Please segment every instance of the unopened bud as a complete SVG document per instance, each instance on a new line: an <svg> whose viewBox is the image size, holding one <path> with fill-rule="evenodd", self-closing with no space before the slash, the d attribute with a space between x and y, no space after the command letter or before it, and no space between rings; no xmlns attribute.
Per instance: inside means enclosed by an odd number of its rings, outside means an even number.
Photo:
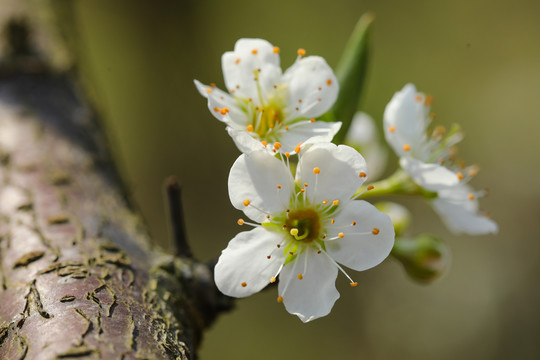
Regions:
<svg viewBox="0 0 540 360"><path fill-rule="evenodd" d="M444 241L432 235L427 234L423 234L413 238L396 238L394 246L392 250L392 255L401 262L409 276L414 280L424 283L429 283L440 277L446 270L450 263L450 252Z"/></svg>

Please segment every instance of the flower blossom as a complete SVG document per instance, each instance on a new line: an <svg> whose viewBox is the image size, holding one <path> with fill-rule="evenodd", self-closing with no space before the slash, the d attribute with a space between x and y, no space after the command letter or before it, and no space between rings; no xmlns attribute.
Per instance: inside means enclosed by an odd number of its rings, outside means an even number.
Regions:
<svg viewBox="0 0 540 360"><path fill-rule="evenodd" d="M224 53L222 57L222 68L228 93L219 89L213 84L206 86L195 79L195 84L200 94L208 99L208 108L215 117L227 125L227 130L238 148L244 153L263 148L273 152L293 153L296 146L300 143L330 142L341 126L341 122L331 122L317 121L316 118L328 111L337 98L339 88L337 80L332 70L322 57L314 56L304 57L306 50L300 49L295 63L283 74L280 65L279 48L262 39L241 39L236 42L234 50Z"/></svg>
<svg viewBox="0 0 540 360"><path fill-rule="evenodd" d="M277 301L284 304L287 311L296 315L305 322L327 315L339 297L335 282L339 269L345 274L353 287L357 285L339 264L358 271L366 270L382 262L391 251L394 241L394 229L389 217L367 202L351 198L367 177L367 168L363 157L353 148L343 145L337 146L330 143L318 143L301 149L295 179L284 156L280 159L263 150L241 155L233 165L229 178L229 196L234 207L243 211L253 222L238 220L238 224L254 226L252 230L238 233L223 251L215 268L215 279L217 287L227 296L244 297L259 291L279 278Z"/></svg>
<svg viewBox="0 0 540 360"><path fill-rule="evenodd" d="M431 200L431 204L448 228L455 233L464 233L474 235L492 233L496 233L498 228L495 222L481 214L478 208L478 198L485 195L485 191L474 191L467 183L479 170L474 166L460 168L454 164L455 146L464 136L457 125L448 131L442 126L435 127L429 136L428 127L431 121L430 108L432 97L418 92L413 84L406 84L402 90L396 93L386 107L384 114L384 129L386 140L400 158L400 165L411 178L421 187L437 194L436 198Z"/></svg>

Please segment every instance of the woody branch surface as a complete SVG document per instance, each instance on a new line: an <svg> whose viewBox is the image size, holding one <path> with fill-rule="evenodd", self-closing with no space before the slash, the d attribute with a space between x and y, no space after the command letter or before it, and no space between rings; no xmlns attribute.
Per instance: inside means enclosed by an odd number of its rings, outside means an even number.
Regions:
<svg viewBox="0 0 540 360"><path fill-rule="evenodd" d="M0 67L0 359L51 359L74 358L133 359L196 359L195 351L204 328L210 324L218 312L229 307L228 299L219 296L212 279L212 268L189 258L172 257L151 246L151 239L142 220L129 204L126 190L119 179L94 113L85 101L69 74L52 71L30 52L25 54L13 47L10 57L4 59ZM11 31L26 31L24 24L11 23Z"/></svg>

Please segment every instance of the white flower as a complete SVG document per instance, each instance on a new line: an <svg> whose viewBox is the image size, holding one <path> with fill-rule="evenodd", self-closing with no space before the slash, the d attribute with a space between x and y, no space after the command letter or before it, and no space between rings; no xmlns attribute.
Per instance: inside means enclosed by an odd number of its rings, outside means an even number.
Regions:
<svg viewBox="0 0 540 360"><path fill-rule="evenodd" d="M495 235L498 231L498 226L493 220L483 215L479 214L478 202L477 198L485 194L482 192L474 191L469 185L460 185L455 187L439 191L437 197L430 202L448 228L457 234L465 233L471 235L478 235L491 233Z"/></svg>
<svg viewBox="0 0 540 360"><path fill-rule="evenodd" d="M229 194L232 204L260 225L239 220L239 224L247 224L256 227L250 231L241 232L230 241L227 248L223 251L215 268L215 280L220 291L229 296L244 297L259 291L276 280L279 274L278 302L283 302L288 312L296 315L305 322L327 315L340 295L334 285L338 270L344 271L338 263L358 271L369 269L383 261L391 251L394 241L394 229L388 216L379 211L369 203L351 198L367 177L367 169L363 157L355 150L347 146L328 143L318 143L301 151L295 179L292 175L286 160L281 160L263 150L241 155L233 165L229 178ZM358 285L345 273L353 286Z"/></svg>
<svg viewBox="0 0 540 360"><path fill-rule="evenodd" d="M330 142L340 128L341 122L316 121L317 117L328 111L337 98L339 87L335 75L323 58L316 56L303 57L305 50L300 49L295 63L283 74L280 67L279 48L262 39L241 39L236 42L234 51L224 53L222 57L222 67L226 86L230 93L220 90L213 85L207 86L195 80L195 84L201 95L208 99L208 106L212 114L227 125L227 130L240 150L245 153L255 150L265 148L270 151L293 152L298 143Z"/></svg>
<svg viewBox="0 0 540 360"><path fill-rule="evenodd" d="M413 84L406 84L403 89L395 94L387 106L384 113L384 129L386 139L400 158L400 165L415 182L424 189L437 193L437 197L430 202L449 229L456 233L465 233L473 235L492 233L496 233L498 229L496 223L479 212L477 199L485 192L474 192L466 183L479 171L473 166L461 169L454 165L454 158L455 152L452 147L464 138L459 127L455 126L447 132L443 127L436 127L428 137L428 127L431 121L430 112L431 97L418 92Z"/></svg>
<svg viewBox="0 0 540 360"><path fill-rule="evenodd" d="M364 155L368 166L370 177L370 181L374 181L380 177L384 171L386 166L388 154L386 147L379 141L379 134L374 121L371 116L363 112L357 112L354 116L351 124L345 139L345 143L353 147Z"/></svg>

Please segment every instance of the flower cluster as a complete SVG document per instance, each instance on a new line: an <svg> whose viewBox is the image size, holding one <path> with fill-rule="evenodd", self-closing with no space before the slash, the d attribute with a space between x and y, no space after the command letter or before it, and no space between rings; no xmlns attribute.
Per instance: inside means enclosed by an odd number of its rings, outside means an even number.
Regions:
<svg viewBox="0 0 540 360"><path fill-rule="evenodd" d="M229 197L234 207L242 211L248 219L238 219L238 224L254 228L237 234L223 251L215 267L215 281L219 290L228 296L243 297L253 294L273 283L277 283L278 293L277 301L305 322L327 315L339 297L335 284L338 273L342 272L354 288L358 285L341 266L360 271L374 267L388 257L394 246L396 231L400 237L410 223L408 211L401 206L397 212L391 203L377 204L378 208L358 198L366 192L377 194L373 184L364 185L368 177L368 167L364 158L356 149L360 149L366 154L373 174L380 177L385 167L386 153L376 135L376 127L367 115L360 113L353 119L340 119L351 125L346 141L354 147L330 143L343 123L317 120L330 111L328 118L333 119L332 107L339 94L339 86L335 75L322 57L305 55L305 50L300 49L295 63L283 73L280 67L279 48L262 39L239 39L233 50L222 55L222 65L227 92L220 90L214 84L204 85L195 79L197 90L207 99L208 107L213 116L226 124L227 131L242 154L232 166L228 181ZM400 158L399 163L402 169L394 182L387 179L375 184L399 184L387 187L395 192L414 182L412 193L427 195L431 204L449 228L457 233L481 234L498 232L496 223L478 211L478 200L485 192L473 190L467 183L478 172L477 167L456 167L454 145L461 140L462 134L458 127L447 130L439 126L429 132L431 97L418 93L413 85L408 84L391 99L384 112L384 131L386 139ZM423 280L428 280L437 270L423 268L418 251L431 254L426 248L435 244L442 255L443 242L425 235L419 247L414 239L400 245L396 242L395 258L409 265L408 274L421 274Z"/></svg>

